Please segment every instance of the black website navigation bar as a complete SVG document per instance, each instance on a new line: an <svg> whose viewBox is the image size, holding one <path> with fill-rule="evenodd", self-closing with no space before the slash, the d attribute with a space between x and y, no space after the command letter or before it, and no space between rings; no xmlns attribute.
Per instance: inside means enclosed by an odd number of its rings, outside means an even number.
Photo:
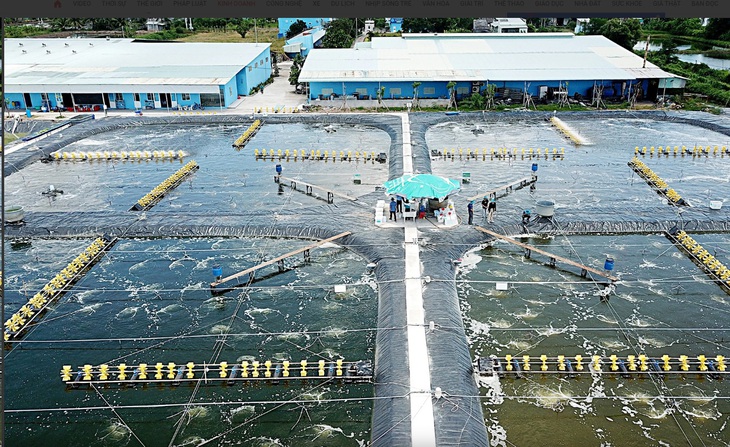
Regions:
<svg viewBox="0 0 730 447"><path fill-rule="evenodd" d="M726 17L730 15L730 3L723 0L26 0L4 2L2 16L7 17L175 17L368 17L374 16L405 17L654 17Z"/></svg>

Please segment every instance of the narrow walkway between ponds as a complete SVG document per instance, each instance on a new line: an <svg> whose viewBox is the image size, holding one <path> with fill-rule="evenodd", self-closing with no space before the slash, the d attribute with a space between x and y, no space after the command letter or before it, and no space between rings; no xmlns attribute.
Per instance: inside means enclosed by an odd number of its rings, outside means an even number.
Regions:
<svg viewBox="0 0 730 447"><path fill-rule="evenodd" d="M407 350L410 388L411 432L412 446L436 446L436 441L431 386L431 379L426 338L426 322L423 302L420 253L418 242L418 232L415 221L411 224L405 222L404 234L405 262L405 284L407 327ZM410 138L410 126L408 113L398 114L402 119L403 159L403 174L413 174L413 163Z"/></svg>

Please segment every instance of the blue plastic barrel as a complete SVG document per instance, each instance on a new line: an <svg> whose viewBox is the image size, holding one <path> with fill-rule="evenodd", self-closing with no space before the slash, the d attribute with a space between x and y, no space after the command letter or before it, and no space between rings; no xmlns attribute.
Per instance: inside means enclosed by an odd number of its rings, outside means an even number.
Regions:
<svg viewBox="0 0 730 447"><path fill-rule="evenodd" d="M531 169L534 173L535 172L538 170L538 165L537 163L533 163Z"/></svg>
<svg viewBox="0 0 730 447"><path fill-rule="evenodd" d="M214 266L213 265L212 270L213 276L217 278L222 276L222 267L218 265Z"/></svg>
<svg viewBox="0 0 730 447"><path fill-rule="evenodd" d="M614 267L614 259L612 258L606 258L604 265L604 269L608 271L612 271Z"/></svg>
<svg viewBox="0 0 730 447"><path fill-rule="evenodd" d="M277 164L276 166L276 170L277 174L281 175L283 168L282 170L282 166L281 164Z"/></svg>

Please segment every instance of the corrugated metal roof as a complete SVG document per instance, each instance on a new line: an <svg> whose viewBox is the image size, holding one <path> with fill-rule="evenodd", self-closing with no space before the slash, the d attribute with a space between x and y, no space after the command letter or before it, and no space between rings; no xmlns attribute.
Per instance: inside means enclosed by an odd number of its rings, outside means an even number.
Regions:
<svg viewBox="0 0 730 447"><path fill-rule="evenodd" d="M205 86L212 86L207 90L218 92L218 86L229 82L234 76L263 52L267 55L268 44L160 42L136 42L131 39L29 39L5 39L5 89L9 92L24 92L36 90L30 86L45 86L57 84L94 87L99 85L108 87L131 85L179 86L181 92L190 91L189 87L194 85L199 92ZM164 92L159 87L154 90Z"/></svg>
<svg viewBox="0 0 730 447"><path fill-rule="evenodd" d="M549 81L584 80L623 80L676 77L649 63L642 69L643 59L602 36L575 36L569 33L497 34L405 34L401 37L374 38L369 46L359 45L352 49L315 49L310 52L299 78L302 82L385 81Z"/></svg>

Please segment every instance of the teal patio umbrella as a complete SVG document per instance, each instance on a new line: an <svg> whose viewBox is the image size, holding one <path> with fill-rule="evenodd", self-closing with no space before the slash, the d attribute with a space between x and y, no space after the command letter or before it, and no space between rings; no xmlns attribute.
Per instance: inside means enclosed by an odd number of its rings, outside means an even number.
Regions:
<svg viewBox="0 0 730 447"><path fill-rule="evenodd" d="M461 185L460 181L430 174L406 174L398 178L384 182L384 186L388 195L394 195L401 196L409 200L416 198L434 198L442 201L450 194L460 190Z"/></svg>

